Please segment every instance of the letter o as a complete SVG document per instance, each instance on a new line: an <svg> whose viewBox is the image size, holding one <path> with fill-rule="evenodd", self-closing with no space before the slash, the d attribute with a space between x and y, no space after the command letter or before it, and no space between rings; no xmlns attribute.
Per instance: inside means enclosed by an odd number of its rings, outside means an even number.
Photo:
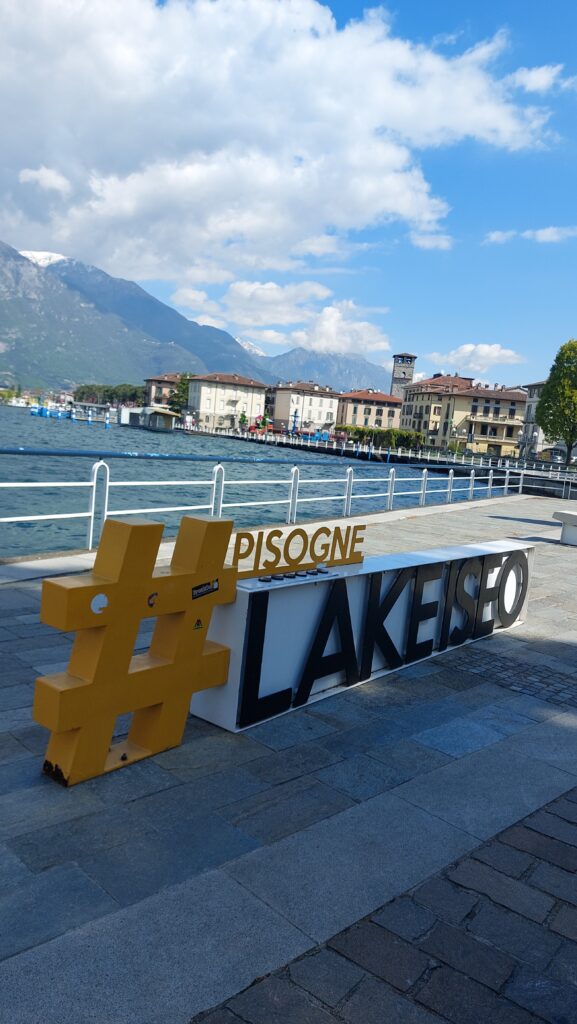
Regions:
<svg viewBox="0 0 577 1024"><path fill-rule="evenodd" d="M291 568L299 565L307 551L308 545L308 535L304 529L297 528L288 535L285 541L283 551L283 556L286 563ZM292 543L296 539L301 539L302 546L298 556L291 556L290 550Z"/></svg>
<svg viewBox="0 0 577 1024"><path fill-rule="evenodd" d="M498 614L501 627L508 627L515 622L520 612L526 597L528 586L528 562L524 551L517 551L510 554L502 568L499 582L498 601ZM505 604L505 596L507 581L510 575L518 567L521 572L521 584L517 592L513 605L508 611Z"/></svg>

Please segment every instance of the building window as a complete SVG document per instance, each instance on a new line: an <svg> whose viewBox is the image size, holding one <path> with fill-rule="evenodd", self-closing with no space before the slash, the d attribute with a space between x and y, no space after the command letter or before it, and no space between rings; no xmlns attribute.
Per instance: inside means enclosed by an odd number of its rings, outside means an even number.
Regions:
<svg viewBox="0 0 577 1024"><path fill-rule="evenodd" d="M364 419L364 426L368 426L369 424L369 417L365 416Z"/></svg>
<svg viewBox="0 0 577 1024"><path fill-rule="evenodd" d="M358 412L358 407L357 405L353 405L353 414L359 413Z"/></svg>
<svg viewBox="0 0 577 1024"><path fill-rule="evenodd" d="M513 427L511 426L507 426L506 429L506 437L508 438L512 438L513 436Z"/></svg>
<svg viewBox="0 0 577 1024"><path fill-rule="evenodd" d="M480 428L480 432L482 436L487 436L488 432L488 425L486 424L481 424Z"/></svg>
<svg viewBox="0 0 577 1024"><path fill-rule="evenodd" d="M358 415L354 414L352 416L352 425L356 425L357 423L357 416Z"/></svg>
<svg viewBox="0 0 577 1024"><path fill-rule="evenodd" d="M382 418L378 417L377 417L375 421L376 427L380 428L381 426L382 428Z"/></svg>
<svg viewBox="0 0 577 1024"><path fill-rule="evenodd" d="M370 416L371 412L371 408L369 407L365 407L364 410L364 415L365 417Z"/></svg>
<svg viewBox="0 0 577 1024"><path fill-rule="evenodd" d="M394 409L388 409L387 414L389 418L395 417L394 416Z"/></svg>
<svg viewBox="0 0 577 1024"><path fill-rule="evenodd" d="M490 412L490 406L489 404L485 404L483 407L483 414L484 416L488 416Z"/></svg>

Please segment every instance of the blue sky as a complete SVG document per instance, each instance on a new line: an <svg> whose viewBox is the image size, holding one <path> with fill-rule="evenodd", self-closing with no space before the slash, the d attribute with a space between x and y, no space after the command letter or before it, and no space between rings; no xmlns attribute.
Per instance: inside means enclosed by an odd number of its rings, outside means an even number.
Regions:
<svg viewBox="0 0 577 1024"><path fill-rule="evenodd" d="M420 373L458 370L492 382L519 383L543 378L559 346L575 333L576 199L577 7L567 0L549 3L404 0L378 9L343 0L197 0L193 2L134 0L80 6L71 0L8 0L0 13L0 53L6 81L1 93L6 161L0 175L0 238L19 249L60 251L137 281L193 319L220 326L271 355L298 345L322 352L358 353L387 366L394 351L414 351Z"/></svg>

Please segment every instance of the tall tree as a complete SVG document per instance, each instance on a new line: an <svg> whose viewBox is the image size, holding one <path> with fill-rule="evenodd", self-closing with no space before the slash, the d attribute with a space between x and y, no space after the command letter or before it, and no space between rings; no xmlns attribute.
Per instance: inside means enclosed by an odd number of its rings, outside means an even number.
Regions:
<svg viewBox="0 0 577 1024"><path fill-rule="evenodd" d="M173 411L181 414L188 406L189 383L192 378L190 374L183 373L180 376L175 388L170 397L170 401L169 408Z"/></svg>
<svg viewBox="0 0 577 1024"><path fill-rule="evenodd" d="M570 463L572 450L577 441L577 340L571 339L559 349L548 379L545 384L535 414L536 423L543 429L547 440L554 442L562 438L566 446L566 464Z"/></svg>

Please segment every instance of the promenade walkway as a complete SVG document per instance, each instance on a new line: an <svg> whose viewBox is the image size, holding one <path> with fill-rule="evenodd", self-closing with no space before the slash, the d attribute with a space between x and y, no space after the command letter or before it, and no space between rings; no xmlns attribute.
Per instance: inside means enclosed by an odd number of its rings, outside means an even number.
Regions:
<svg viewBox="0 0 577 1024"><path fill-rule="evenodd" d="M231 1024L286 1024L477 1023L514 1024L577 1022L577 550L559 545L560 526L551 520L558 501L524 497L371 517L365 552L398 551L511 537L527 539L537 547L527 621L521 626L340 694L236 736L191 718L182 747L105 777L65 790L40 775L47 735L30 718L34 677L65 666L71 641L38 623L41 575L87 567L88 556L0 566L2 676L0 690L0 1024Z"/></svg>

